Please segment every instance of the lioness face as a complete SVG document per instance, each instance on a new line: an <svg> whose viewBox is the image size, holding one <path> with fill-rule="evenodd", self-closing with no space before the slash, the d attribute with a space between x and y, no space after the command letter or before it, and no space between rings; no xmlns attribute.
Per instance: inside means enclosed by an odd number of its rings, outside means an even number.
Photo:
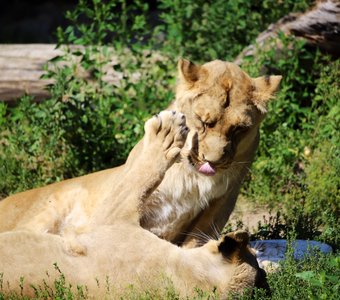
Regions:
<svg viewBox="0 0 340 300"><path fill-rule="evenodd" d="M222 255L225 265L229 264L233 265L235 279L228 282L225 288L225 291L232 292L233 288L238 291L243 289L256 287L265 289L268 294L271 292L266 278L266 272L262 269L259 266L254 253L248 245L249 241L249 236L247 231L238 231L232 232L223 236L218 240L211 240L202 246L208 249L212 253L216 255Z"/></svg>
<svg viewBox="0 0 340 300"><path fill-rule="evenodd" d="M235 161L242 161L242 156L247 156L250 147L257 148L258 127L266 111L266 104L278 87L282 76L270 76L253 79L240 69L237 65L219 60L213 61L200 66L185 60L180 60L178 64L179 74L179 80L177 88L176 109L185 114L190 132L185 150L183 154L198 171L206 175L214 175L219 170L227 169Z"/></svg>

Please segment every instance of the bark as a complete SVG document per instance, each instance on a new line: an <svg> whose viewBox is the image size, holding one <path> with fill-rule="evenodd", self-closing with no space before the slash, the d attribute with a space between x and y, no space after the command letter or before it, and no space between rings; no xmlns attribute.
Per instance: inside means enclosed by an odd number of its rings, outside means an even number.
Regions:
<svg viewBox="0 0 340 300"><path fill-rule="evenodd" d="M281 32L305 39L310 45L317 47L326 52L336 57L340 57L340 1L334 0L328 0L324 1L318 1L315 6L315 7L305 13L293 13L284 17L274 24L271 24L266 31L262 32L256 39L255 43L245 48L236 59L234 62L240 65L244 57L256 55L256 49L259 48L264 47L268 40L277 37L278 33ZM278 49L280 46L278 43L277 45Z"/></svg>
<svg viewBox="0 0 340 300"><path fill-rule="evenodd" d="M49 93L44 87L52 81L39 79L44 72L43 67L47 62L49 60L56 56L61 54L60 50L55 49L55 45L43 44L18 44L12 45L0 45L0 101L12 101L26 94L32 95L38 100L40 100L48 97Z"/></svg>

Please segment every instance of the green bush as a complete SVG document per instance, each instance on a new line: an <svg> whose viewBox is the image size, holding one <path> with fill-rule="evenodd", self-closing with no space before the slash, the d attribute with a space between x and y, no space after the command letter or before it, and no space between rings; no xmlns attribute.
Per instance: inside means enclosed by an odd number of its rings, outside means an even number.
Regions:
<svg viewBox="0 0 340 300"><path fill-rule="evenodd" d="M339 239L339 232L338 217L340 210L339 195L340 178L336 174L340 173L339 138L339 107L338 103L340 92L339 78L340 60L333 60L317 51L311 50L302 41L298 41L280 34L280 41L282 46L279 56L276 50L277 44L266 46L256 54L256 58L248 58L243 62L243 67L254 76L260 75L258 70L271 74L281 74L283 78L281 90L269 105L269 112L261 128L261 140L259 150L251 171L250 178L243 192L248 198L268 204L272 207L282 207L286 212L286 220L289 224L299 219L300 226L308 220L313 220L314 228L323 228L323 232L320 238L326 240L334 245L338 245ZM306 233L305 228L300 228L300 234Z"/></svg>
<svg viewBox="0 0 340 300"><path fill-rule="evenodd" d="M153 22L154 28L147 22L147 18L152 19L150 8L146 2L140 1L113 0L105 2L98 0L79 0L77 7L72 11L67 12L66 17L73 24L64 31L59 28L58 35L60 43L68 43L84 45L92 45L113 44L117 47L129 47L135 49L146 46L155 50L160 50L173 57L183 56L201 62L209 61L214 59L231 60L241 52L243 48L253 42L258 33L266 29L268 25L291 12L306 10L314 1L310 0L294 0L279 1L267 0L263 1L253 0L206 1L200 0L196 1L188 0L157 0L156 5L158 17Z"/></svg>
<svg viewBox="0 0 340 300"><path fill-rule="evenodd" d="M299 272L294 275L308 283L310 289L303 295L311 298L309 299L335 299L338 297L340 290L340 275L339 271L340 267L340 258L330 256L322 259L323 266L316 268L310 272L311 266L309 266L307 271Z"/></svg>
<svg viewBox="0 0 340 300"><path fill-rule="evenodd" d="M159 111L160 107L166 107L173 97L172 89L174 74L174 66L168 58L146 50L135 52L125 50L114 54L112 49L100 47L89 47L85 49L73 51L71 50L62 58L70 63L47 74L56 80L56 84L51 87L52 94L60 106L60 112L63 118L59 126L63 128L66 140L70 143L73 151L78 159L77 166L86 171L93 171L120 164L124 161L133 145L140 139L143 133L143 123L150 115ZM107 64L113 64L112 68L116 71L113 76L116 82L108 82L104 80L107 75L104 69ZM79 72L79 68L92 75L91 79L84 79ZM117 56L118 61L112 62L112 56ZM77 62L72 62L75 54L78 58Z"/></svg>
<svg viewBox="0 0 340 300"><path fill-rule="evenodd" d="M339 281L340 277L339 266L339 257L332 255L325 256L316 254L315 256L307 258L297 263L292 257L289 257L281 266L278 272L273 273L267 278L272 291L271 299L337 299L339 294Z"/></svg>
<svg viewBox="0 0 340 300"><path fill-rule="evenodd" d="M161 40L163 49L168 52L173 53L175 48L175 55L180 55L190 58L199 62L206 62L214 59L233 60L242 50L246 46L252 43L258 34L267 28L269 24L276 21L287 14L294 11L304 11L313 1L304 0L294 1L276 1L268 0L264 1L250 0L231 0L227 1L221 0L209 1L199 0L195 1L189 0L160 0L159 4L161 24L155 29L156 36L161 32L165 38Z"/></svg>
<svg viewBox="0 0 340 300"><path fill-rule="evenodd" d="M49 101L41 104L33 103L31 97L23 97L15 108L7 108L5 104L0 102L0 198L9 194L56 181L62 179L69 171L71 158L68 154L68 146L63 136L63 131L54 120L56 109Z"/></svg>

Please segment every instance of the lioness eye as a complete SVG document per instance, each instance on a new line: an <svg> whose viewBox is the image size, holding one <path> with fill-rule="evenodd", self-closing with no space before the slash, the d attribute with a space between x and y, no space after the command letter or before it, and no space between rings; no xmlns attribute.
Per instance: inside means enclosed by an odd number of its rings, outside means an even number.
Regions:
<svg viewBox="0 0 340 300"><path fill-rule="evenodd" d="M229 93L227 93L225 101L223 105L223 107L224 109L228 107L230 103L230 100Z"/></svg>
<svg viewBox="0 0 340 300"><path fill-rule="evenodd" d="M247 129L247 127L241 126L235 128L233 133L235 134L233 135L237 135L241 133L246 131Z"/></svg>
<svg viewBox="0 0 340 300"><path fill-rule="evenodd" d="M215 121L216 122L206 123L204 124L209 128L214 128L217 122Z"/></svg>

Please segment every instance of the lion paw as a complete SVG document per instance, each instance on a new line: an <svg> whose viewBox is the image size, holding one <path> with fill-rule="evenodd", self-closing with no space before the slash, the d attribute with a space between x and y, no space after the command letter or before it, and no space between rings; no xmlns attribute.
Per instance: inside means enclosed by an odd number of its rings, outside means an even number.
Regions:
<svg viewBox="0 0 340 300"><path fill-rule="evenodd" d="M162 111L157 115L148 120L145 125L144 150L151 151L152 157L156 160L157 154L164 154L163 156L167 161L172 162L176 159L184 145L189 130L186 124L186 120L184 115L178 112L172 111Z"/></svg>

